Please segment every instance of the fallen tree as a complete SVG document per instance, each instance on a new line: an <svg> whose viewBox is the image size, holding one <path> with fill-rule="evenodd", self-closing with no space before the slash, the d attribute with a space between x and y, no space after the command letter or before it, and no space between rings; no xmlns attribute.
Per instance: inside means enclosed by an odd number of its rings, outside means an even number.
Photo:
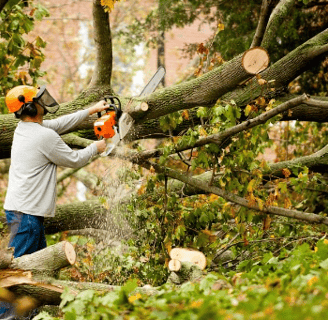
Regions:
<svg viewBox="0 0 328 320"><path fill-rule="evenodd" d="M120 96L124 112L128 113L136 120L133 130L127 137L127 143L149 138L168 138L174 141L171 145L143 151L136 149L116 148L110 156L120 158L176 181L179 187L185 186L191 189L190 193L205 193L217 195L233 206L242 207L262 213L297 219L311 223L328 224L327 218L323 215L278 206L260 198L251 197L252 193L247 190L241 192L228 190L219 184L226 172L227 166L220 166L222 158L242 135L269 122L294 120L326 122L328 118L328 102L326 97L310 96L306 93L296 96L287 95L289 84L326 57L328 50L328 29L321 27L317 33L313 35L278 59L269 63L273 50L271 44L276 42L276 32L279 25L288 15L295 2L290 0L281 0L274 9L263 0L263 10L259 26L250 49L238 54L229 60L198 77L156 91L146 97L134 97ZM112 58L111 35L108 12L104 11L99 1L95 0L93 14L94 23L96 63L92 80L89 86L74 100L61 105L59 112L55 116L47 115L48 119L86 108L108 94L114 94L111 85ZM87 201L57 206L56 216L45 221L46 232L50 234L62 231L91 228L98 229L114 229L113 224L104 223L108 218L109 211L99 201ZM284 176L282 170L305 166L313 172L327 173L327 146L323 146L311 154L275 163L268 163L261 171L261 177L277 181ZM64 141L74 148L82 148L90 144L95 138L92 129L96 116L79 125L78 132L62 135ZM0 159L9 158L12 139L17 122L12 115L0 115ZM209 153L213 158L213 164L207 166L202 175L196 175L192 170L191 159L194 151L214 147L217 153ZM228 126L224 127L224 121L212 123L204 116L198 114L199 107L222 112L238 113ZM167 161L178 159L184 166L185 170L174 169L167 164L159 161L164 155ZM166 118L181 112L174 126L163 127L162 120ZM19 265L17 259L12 261L7 252L1 266ZM180 136L184 136L189 129L195 131L187 142L174 139ZM76 172L72 169L63 172L59 180L63 180ZM126 236L126 231L118 227L113 233L121 238ZM198 124L201 129L214 129L204 134L196 131ZM249 176L253 175L251 168L243 169ZM48 299L57 302L60 289L53 298ZM89 186L95 186L98 182L92 180ZM33 283L21 283L29 288Z"/></svg>

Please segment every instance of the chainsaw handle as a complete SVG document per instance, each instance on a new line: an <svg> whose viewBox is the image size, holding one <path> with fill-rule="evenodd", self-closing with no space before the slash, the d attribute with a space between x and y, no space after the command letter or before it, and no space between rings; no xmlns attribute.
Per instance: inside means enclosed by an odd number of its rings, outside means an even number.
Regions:
<svg viewBox="0 0 328 320"><path fill-rule="evenodd" d="M121 103L118 97L114 96L105 96L104 99L109 105L109 109L108 107L105 111L107 112L113 109L114 109L116 116L117 120L119 119L122 114ZM102 115L101 112L97 112L98 117L99 119Z"/></svg>
<svg viewBox="0 0 328 320"><path fill-rule="evenodd" d="M114 108L114 110L117 116L117 119L119 119L122 113L121 103L118 97L114 96L105 96L104 99L107 103L109 99L110 100L110 104L109 102L110 107Z"/></svg>

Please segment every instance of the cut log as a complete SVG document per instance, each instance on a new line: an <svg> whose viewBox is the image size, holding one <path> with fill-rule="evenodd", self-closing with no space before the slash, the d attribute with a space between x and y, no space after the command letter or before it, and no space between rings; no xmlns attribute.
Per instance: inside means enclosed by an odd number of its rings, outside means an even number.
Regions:
<svg viewBox="0 0 328 320"><path fill-rule="evenodd" d="M14 259L11 252L6 259L7 262L0 264L0 269L8 268L13 270L17 269L27 271L33 271L34 274L53 275L57 271L62 268L69 266L75 263L76 259L76 254L73 245L66 241L63 241L48 247L44 249L38 251L32 254L28 254Z"/></svg>
<svg viewBox="0 0 328 320"><path fill-rule="evenodd" d="M172 271L176 272L180 270L181 268L181 262L179 260L173 259L169 261L168 268L171 272Z"/></svg>
<svg viewBox="0 0 328 320"><path fill-rule="evenodd" d="M76 254L73 245L66 241L63 241L48 247L44 249L38 251L32 254L25 255L14 259L8 268L12 269L31 270L35 274L44 274L51 275L55 272L62 268L66 267L75 263L76 259Z"/></svg>
<svg viewBox="0 0 328 320"><path fill-rule="evenodd" d="M250 74L257 74L264 70L268 67L270 61L269 56L267 52L264 48L258 47L254 47L244 52L242 59L242 65L246 72Z"/></svg>
<svg viewBox="0 0 328 320"><path fill-rule="evenodd" d="M187 248L175 248L171 250L169 256L170 254L171 259L178 260L181 262L190 262L196 265L202 270L204 270L206 266L206 258L204 254L202 252L195 250Z"/></svg>
<svg viewBox="0 0 328 320"><path fill-rule="evenodd" d="M136 112L141 111L145 112L147 111L149 107L147 103L146 102L142 102L136 106L134 110Z"/></svg>
<svg viewBox="0 0 328 320"><path fill-rule="evenodd" d="M168 278L167 283L178 285L180 285L184 283L184 282L193 281L197 281L203 277L203 273L199 266L196 265L191 262L182 262L181 264L181 268L176 272L171 272L171 273Z"/></svg>
<svg viewBox="0 0 328 320"><path fill-rule="evenodd" d="M18 258L13 259L7 267L10 269L0 269L0 287L7 288L16 295L21 296L28 296L38 301L37 305L52 304L59 304L61 300L60 297L64 290L63 286L54 285L48 282L45 277L51 276L60 269L74 264L76 259L76 254L72 244L66 241L63 241L32 254L28 254ZM26 299L21 301L27 304L27 303Z"/></svg>

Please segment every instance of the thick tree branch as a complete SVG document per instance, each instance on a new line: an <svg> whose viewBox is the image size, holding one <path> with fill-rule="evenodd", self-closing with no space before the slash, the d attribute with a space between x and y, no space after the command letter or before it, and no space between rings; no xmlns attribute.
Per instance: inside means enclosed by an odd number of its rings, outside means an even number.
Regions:
<svg viewBox="0 0 328 320"><path fill-rule="evenodd" d="M247 130L264 123L270 119L281 113L286 111L310 100L308 96L304 94L304 95L298 97L281 104L273 109L270 110L252 119L245 121L242 123L230 128L216 134L210 135L206 137L202 137L192 144L186 145L182 147L177 146L171 153L180 152L196 147L203 146L210 143L214 143L221 146L224 141L232 136L245 130ZM141 152L139 156L144 159L151 158L155 156L157 157L163 155L163 150L159 150L150 150L143 152ZM328 109L328 102L326 106Z"/></svg>
<svg viewBox="0 0 328 320"><path fill-rule="evenodd" d="M109 19L109 15L100 4L100 0L94 0L93 5L94 36L96 52L96 64L91 82L89 87L107 86L110 88L111 81L112 67L112 43L110 26Z"/></svg>
<svg viewBox="0 0 328 320"><path fill-rule="evenodd" d="M196 178L186 174L187 173L181 173L175 170L168 168L160 166L158 164L149 162L149 165L154 168L156 172L165 174L167 176L181 181L187 184L196 188L201 189L209 193L215 194L223 198L228 201L247 208L253 210L268 214L281 216L301 220L312 223L320 223L328 225L328 218L312 213L304 213L296 210L292 210L273 206L260 206L256 203L251 203L246 199L221 189L214 186L210 186L208 183Z"/></svg>
<svg viewBox="0 0 328 320"><path fill-rule="evenodd" d="M268 165L270 169L267 173L273 176L281 176L281 170L285 168L291 169L294 167L299 167L301 168L305 166L311 170L323 172L328 172L328 145L327 145L315 153L308 156L300 157L292 160L275 163Z"/></svg>
<svg viewBox="0 0 328 320"><path fill-rule="evenodd" d="M296 107L290 112L284 112L281 121L299 120L300 121L311 121L316 122L323 123L328 121L328 109L326 106L328 102L328 97L317 96L306 104L302 104ZM286 99L288 99L292 96L286 96ZM282 100L280 101L285 101L285 96Z"/></svg>
<svg viewBox="0 0 328 320"><path fill-rule="evenodd" d="M277 33L278 28L279 28L289 13L291 8L295 5L295 1L293 0L281 0L275 8L272 13L268 22L261 44L264 48L269 49L270 45L272 45L272 42L276 42L275 38Z"/></svg>
<svg viewBox="0 0 328 320"><path fill-rule="evenodd" d="M254 37L251 45L250 48L253 48L257 46L260 46L264 35L268 20L269 20L270 14L272 9L272 5L273 1L271 0L262 0L262 3L260 11L260 17Z"/></svg>
<svg viewBox="0 0 328 320"><path fill-rule="evenodd" d="M45 230L46 234L53 234L59 232L73 230L79 230L92 228L96 229L107 230L111 237L111 239L123 239L132 232L129 227L122 217L118 217L110 212L111 208L107 209L97 200L88 200L90 201L78 202L62 205L57 205L55 218L45 218Z"/></svg>
<svg viewBox="0 0 328 320"><path fill-rule="evenodd" d="M313 64L317 62L319 58L328 52L328 29L326 29L301 45L278 61L260 74L261 78L272 84L263 87L258 82L258 80L255 76L247 85L238 87L234 90L223 96L222 99L226 101L234 100L238 106L242 106L246 105L260 96L263 95L273 96L274 94L273 90L280 91L287 87L290 82L302 73Z"/></svg>
<svg viewBox="0 0 328 320"><path fill-rule="evenodd" d="M124 109L139 123L150 119L154 119L183 109L189 109L198 106L211 106L224 94L234 89L240 83L250 78L252 76L244 70L242 63L243 54L241 54L217 68L207 73L200 77L180 84L156 91L149 96L142 99L134 99L129 108ZM135 106L142 101L146 102L148 106L148 112L135 111Z"/></svg>

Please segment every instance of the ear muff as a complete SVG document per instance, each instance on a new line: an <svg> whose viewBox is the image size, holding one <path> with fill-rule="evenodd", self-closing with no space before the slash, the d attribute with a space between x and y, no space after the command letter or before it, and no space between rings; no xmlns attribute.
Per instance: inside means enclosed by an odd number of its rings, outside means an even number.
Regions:
<svg viewBox="0 0 328 320"><path fill-rule="evenodd" d="M35 117L37 114L37 108L34 103L27 103L26 102L25 107L23 111L23 114L25 114L31 117Z"/></svg>
<svg viewBox="0 0 328 320"><path fill-rule="evenodd" d="M18 112L15 112L16 119L17 118L21 118L22 116L26 116L35 117L37 114L37 109L36 105L32 102L27 102L29 103L25 103Z"/></svg>

